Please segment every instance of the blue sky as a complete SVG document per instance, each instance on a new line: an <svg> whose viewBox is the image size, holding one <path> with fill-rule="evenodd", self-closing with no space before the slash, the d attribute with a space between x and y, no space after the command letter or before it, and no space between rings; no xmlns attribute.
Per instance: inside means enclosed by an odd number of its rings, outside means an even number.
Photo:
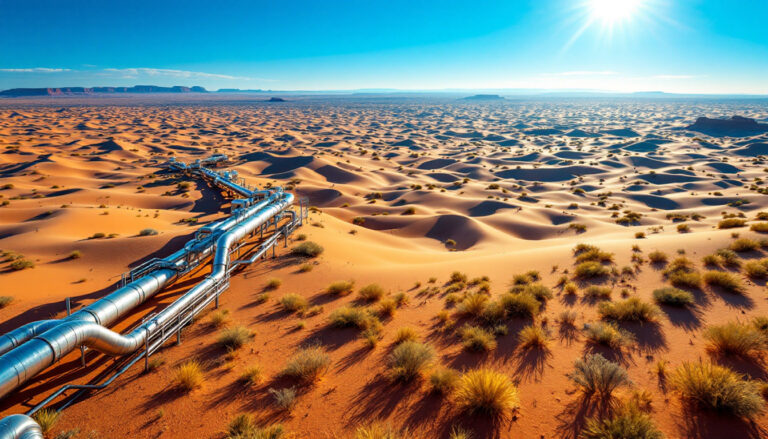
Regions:
<svg viewBox="0 0 768 439"><path fill-rule="evenodd" d="M488 89L511 88L689 92L694 93L768 93L768 0L581 0L431 1L409 0L207 1L166 1L0 0L0 88L154 84L159 85L202 85L209 89L238 88L285 90L333 90L370 88L425 89Z"/></svg>

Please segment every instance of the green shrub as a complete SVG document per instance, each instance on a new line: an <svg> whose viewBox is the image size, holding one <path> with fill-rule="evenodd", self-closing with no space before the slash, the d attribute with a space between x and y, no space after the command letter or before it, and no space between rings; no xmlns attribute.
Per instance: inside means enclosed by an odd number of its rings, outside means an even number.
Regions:
<svg viewBox="0 0 768 439"><path fill-rule="evenodd" d="M22 257L12 261L9 266L12 270L17 271L23 270L28 268L32 268L36 265L33 262Z"/></svg>
<svg viewBox="0 0 768 439"><path fill-rule="evenodd" d="M605 398L610 397L614 390L621 386L630 386L631 382L625 369L618 364L605 359L601 354L591 354L582 359L575 360L574 369L568 376L581 390L584 394L589 395L597 394L599 396Z"/></svg>
<svg viewBox="0 0 768 439"><path fill-rule="evenodd" d="M81 258L82 254L79 250L74 250L68 255L68 259L77 259Z"/></svg>
<svg viewBox="0 0 768 439"><path fill-rule="evenodd" d="M703 277L704 281L707 285L719 287L728 292L740 294L744 292L744 287L739 278L735 275L727 272L717 271L706 271Z"/></svg>
<svg viewBox="0 0 768 439"><path fill-rule="evenodd" d="M327 371L331 362L329 355L319 346L311 346L300 350L290 357L285 367L282 371L282 375L295 378L307 383L315 381Z"/></svg>
<svg viewBox="0 0 768 439"><path fill-rule="evenodd" d="M155 230L150 228L145 228L147 229L142 229L139 233L140 236L151 236L156 235L159 233Z"/></svg>
<svg viewBox="0 0 768 439"><path fill-rule="evenodd" d="M672 385L681 392L684 399L700 408L723 412L729 412L738 416L753 418L764 411L765 403L760 394L759 386L755 383L746 379L741 375L728 368L711 363L699 361L695 363L685 362L676 370L672 378Z"/></svg>
<svg viewBox="0 0 768 439"><path fill-rule="evenodd" d="M295 246L291 249L291 253L295 255L300 256L312 258L316 257L323 253L324 249L322 246L312 241L305 241Z"/></svg>
<svg viewBox="0 0 768 439"><path fill-rule="evenodd" d="M658 303L675 306L686 306L694 303L694 296L689 292L672 287L665 287L663 288L654 290L653 294L654 300Z"/></svg>
<svg viewBox="0 0 768 439"><path fill-rule="evenodd" d="M495 349L497 344L494 335L487 330L479 326L466 325L460 329L460 335L463 345L467 350L480 352L489 351Z"/></svg>
<svg viewBox="0 0 768 439"><path fill-rule="evenodd" d="M409 381L415 378L421 374L425 368L431 364L435 356L434 349L427 344L413 341L407 341L400 344L394 348L388 359L391 375L393 379L403 381Z"/></svg>
<svg viewBox="0 0 768 439"><path fill-rule="evenodd" d="M660 309L656 305L642 301L636 297L631 297L625 300L617 302L604 302L599 304L598 312L602 318L607 319L621 321L654 321L660 313Z"/></svg>

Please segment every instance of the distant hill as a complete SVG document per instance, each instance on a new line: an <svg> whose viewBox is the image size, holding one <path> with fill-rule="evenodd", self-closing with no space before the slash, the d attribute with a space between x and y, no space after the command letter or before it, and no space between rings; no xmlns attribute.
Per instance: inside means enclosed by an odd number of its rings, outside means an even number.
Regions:
<svg viewBox="0 0 768 439"><path fill-rule="evenodd" d="M478 94L476 95L475 95L463 98L463 100L482 101L491 101L504 100L504 98L496 94Z"/></svg>
<svg viewBox="0 0 768 439"><path fill-rule="evenodd" d="M760 124L753 119L740 116L733 116L729 119L712 119L705 117L698 118L695 123L687 127L686 130L694 131L716 137L728 136L735 137L745 137L760 134L768 131L768 124Z"/></svg>
<svg viewBox="0 0 768 439"><path fill-rule="evenodd" d="M259 89L242 89L232 88L229 88L225 89L218 89L217 92L220 93L261 93L265 92L265 90Z"/></svg>
<svg viewBox="0 0 768 439"><path fill-rule="evenodd" d="M198 86L189 87L181 86L166 87L151 85L137 85L132 87L74 87L52 88L17 88L0 91L0 97L23 97L46 96L56 97L57 96L84 96L102 94L114 94L129 93L140 94L163 93L208 93L205 88Z"/></svg>

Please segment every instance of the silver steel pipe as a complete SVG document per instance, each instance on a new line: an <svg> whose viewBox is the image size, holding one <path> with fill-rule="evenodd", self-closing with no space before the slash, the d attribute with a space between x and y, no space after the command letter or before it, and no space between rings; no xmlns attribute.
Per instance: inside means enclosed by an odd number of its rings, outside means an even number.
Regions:
<svg viewBox="0 0 768 439"><path fill-rule="evenodd" d="M206 292L224 278L229 264L229 255L232 245L292 205L294 197L288 193L281 193L278 199L257 211L220 236L216 242L211 274L150 320L124 336L101 325L96 315L104 316L108 319L115 319L121 309L126 309L139 298L139 291L118 301L107 301L96 310L89 312L94 318L61 320L59 324L0 357L0 397L4 396L78 347L85 346L108 355L120 355L134 352L142 347L147 337L156 328L163 326L179 316L181 312L195 302L198 297ZM157 285L152 275L147 275L147 284L153 287Z"/></svg>
<svg viewBox="0 0 768 439"><path fill-rule="evenodd" d="M34 419L26 415L20 414L16 414L5 417L0 422L0 438L31 439L43 439L44 437L41 428Z"/></svg>

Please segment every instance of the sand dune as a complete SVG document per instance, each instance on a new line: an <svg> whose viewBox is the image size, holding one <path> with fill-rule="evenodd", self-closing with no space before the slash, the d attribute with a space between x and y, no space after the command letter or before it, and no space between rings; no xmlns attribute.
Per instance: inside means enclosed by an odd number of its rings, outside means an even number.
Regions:
<svg viewBox="0 0 768 439"><path fill-rule="evenodd" d="M685 129L702 115L723 118L740 113L761 121L768 118L764 103L633 101L630 113L623 102L557 101L484 102L407 99L372 103L366 98L299 97L278 105L252 101L152 103L152 99L90 102L67 97L54 101L0 100L0 250L18 253L36 266L12 271L9 260L0 264L0 295L14 298L0 313L0 331L34 320L64 314L63 299L71 296L78 307L112 291L121 274L148 258L173 252L201 225L220 217L229 207L227 199L203 183L167 175L160 165L170 157L189 162L217 152L251 185L281 185L310 200L311 218L298 232L326 247L322 257L308 262L282 253L236 274L221 301L233 321L255 332L247 347L230 356L216 345L217 331L205 316L185 330L182 345L165 347L159 356L164 362L148 375L134 368L107 391L94 393L68 408L57 429L95 430L102 437L220 437L228 419L246 410L265 422L281 422L298 437L347 437L359 424L379 418L427 437L447 437L447 429L459 418L480 437L574 437L576 389L568 377L574 360L597 349L625 367L635 385L618 396L624 398L634 390L648 390L654 420L667 437L758 437L768 426L765 413L750 423L704 413L689 417L675 391L659 382L654 364L668 360L670 370L687 360L702 358L724 361L708 353L703 330L709 325L768 315L764 280L751 278L735 267L713 268L737 275L745 290L739 296L705 285L693 290L696 303L685 311L664 306L657 323L620 325L635 336L636 344L617 351L588 344L583 328L599 319L598 306L583 297L590 284L609 286L615 302L626 296L652 302L653 290L670 285L662 264L648 264L648 254L657 248L671 259L684 254L703 272L702 257L732 244L736 235L759 242L763 235L748 229L768 206L764 192L767 145L764 132L748 137L714 137ZM433 345L440 363L461 370L485 365L506 373L519 385L522 409L499 426L471 416L458 417L451 400L429 393L427 380L397 386L387 379L387 360L398 327L414 327L420 339ZM482 324L460 313L449 297L448 276L457 269L472 278L487 275L493 300L507 291L514 275L534 269L554 295L537 318L504 320L495 350L482 354L464 351L458 331L465 323ZM410 300L391 317L383 317L378 347L367 348L358 330L329 328L329 314L343 305L377 306L353 295L338 297L324 292L329 283L344 279L355 281L356 288L376 282L388 293L404 292ZM322 380L302 388L291 412L276 411L269 389L297 385L279 374L286 358L302 345L322 343L333 363ZM3 414L21 412L67 381L91 381L108 366L94 354L86 369L75 368L80 357L70 357L1 405ZM596 281L577 279L572 247L587 242L614 254L609 274ZM170 389L175 367L191 357L204 363L205 385L185 395ZM517 331L533 322L546 330L550 348L544 352L520 348ZM186 290L201 273L166 292L118 327L126 329ZM290 292L305 297L317 313L301 316L283 311L277 300ZM745 360L731 366L757 380L768 380L763 352L755 362ZM238 376L255 363L261 365L264 381L246 389ZM738 254L741 266L768 256L763 247ZM747 221L743 227L720 229L717 224L728 216ZM577 294L571 298L558 283L561 276L576 284ZM575 326L567 331L559 322L564 311L573 311ZM264 289L268 278L283 280L277 292ZM707 428L681 423L682 419L705 420ZM437 315L445 310L453 326L441 323ZM117 425L107 419L116 415L125 421ZM475 287L463 286L458 296Z"/></svg>

